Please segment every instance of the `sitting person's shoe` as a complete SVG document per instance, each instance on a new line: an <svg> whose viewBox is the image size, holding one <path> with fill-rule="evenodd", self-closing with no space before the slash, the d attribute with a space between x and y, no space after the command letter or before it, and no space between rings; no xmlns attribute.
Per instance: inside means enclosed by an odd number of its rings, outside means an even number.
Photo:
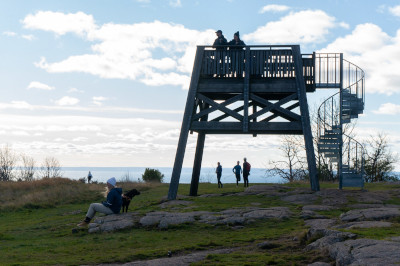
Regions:
<svg viewBox="0 0 400 266"><path fill-rule="evenodd" d="M87 227L89 224L89 222L83 221L78 224L76 225L79 227Z"/></svg>

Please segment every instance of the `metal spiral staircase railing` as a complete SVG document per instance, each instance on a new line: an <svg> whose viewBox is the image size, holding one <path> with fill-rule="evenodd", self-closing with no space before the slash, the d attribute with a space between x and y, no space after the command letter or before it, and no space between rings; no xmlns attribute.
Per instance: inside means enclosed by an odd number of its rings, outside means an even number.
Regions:
<svg viewBox="0 0 400 266"><path fill-rule="evenodd" d="M348 61L343 59L342 54L316 54L316 69L320 70L316 78L316 86L327 88L338 88L339 91L324 101L320 106L318 110L318 155L323 157L325 163L331 165L336 165L339 178L339 188L346 187L363 187L364 183L364 161L365 153L363 145L344 132L345 125L351 123L353 119L358 118L358 115L363 113L365 98L365 76L362 69Z"/></svg>

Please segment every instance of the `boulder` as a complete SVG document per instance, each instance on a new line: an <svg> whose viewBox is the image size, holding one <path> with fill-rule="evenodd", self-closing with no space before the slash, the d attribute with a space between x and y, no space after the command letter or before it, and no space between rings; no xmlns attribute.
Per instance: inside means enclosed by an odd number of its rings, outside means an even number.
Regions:
<svg viewBox="0 0 400 266"><path fill-rule="evenodd" d="M367 209L359 209L351 210L347 212L340 215L340 219L343 221L347 222L354 221L375 220L382 220L400 216L400 212L398 208L371 208Z"/></svg>
<svg viewBox="0 0 400 266"><path fill-rule="evenodd" d="M344 241L348 239L352 239L356 237L356 234L351 233L347 232L342 232L333 230L325 229L315 229L311 228L308 233L308 238L311 238L317 236L323 236L310 244L306 246L306 250L313 250L318 249L322 250L326 249L332 245L332 244Z"/></svg>
<svg viewBox="0 0 400 266"><path fill-rule="evenodd" d="M98 217L91 223L89 224L88 233L103 232L109 232L117 230L120 230L133 227L138 221L140 216L136 213L126 213L122 214L116 214Z"/></svg>
<svg viewBox="0 0 400 266"><path fill-rule="evenodd" d="M391 265L397 265L400 261L400 242L396 242L380 240L366 239L358 239L354 240L349 240L342 242L336 243L332 245L328 248L330 256L336 260L336 265L380 265L384 266Z"/></svg>
<svg viewBox="0 0 400 266"><path fill-rule="evenodd" d="M305 211L327 211L335 209L334 207L325 205L307 205L303 206L302 210Z"/></svg>
<svg viewBox="0 0 400 266"><path fill-rule="evenodd" d="M243 217L247 219L269 219L273 218L278 219L282 219L289 218L291 215L289 208L285 207L273 207L271 208L262 208L251 211L248 212L243 214Z"/></svg>
<svg viewBox="0 0 400 266"><path fill-rule="evenodd" d="M381 227L379 228L386 227L391 227L392 223L388 222L378 221L362 221L358 222L353 222L337 225L332 228L340 229L344 229L363 228L368 228Z"/></svg>
<svg viewBox="0 0 400 266"><path fill-rule="evenodd" d="M336 220L334 219L312 219L305 221L305 225L315 229L326 229L336 224Z"/></svg>
<svg viewBox="0 0 400 266"><path fill-rule="evenodd" d="M316 213L316 212L309 210L303 210L300 215L301 218L305 220L308 219L325 219L326 217L322 215Z"/></svg>

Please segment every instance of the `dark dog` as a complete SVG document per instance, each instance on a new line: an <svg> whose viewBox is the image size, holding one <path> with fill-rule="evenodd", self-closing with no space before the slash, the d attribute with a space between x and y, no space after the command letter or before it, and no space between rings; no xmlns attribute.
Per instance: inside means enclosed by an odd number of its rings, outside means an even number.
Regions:
<svg viewBox="0 0 400 266"><path fill-rule="evenodd" d="M133 197L137 195L140 195L140 192L135 189L133 189L127 192L122 195L122 212L127 212L128 210L129 205Z"/></svg>

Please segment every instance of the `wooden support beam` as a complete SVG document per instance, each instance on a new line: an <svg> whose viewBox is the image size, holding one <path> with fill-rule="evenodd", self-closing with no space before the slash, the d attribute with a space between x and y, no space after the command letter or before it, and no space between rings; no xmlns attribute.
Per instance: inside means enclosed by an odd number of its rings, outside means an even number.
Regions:
<svg viewBox="0 0 400 266"><path fill-rule="evenodd" d="M226 107L224 106L229 104L228 101L226 101L222 104L220 104L201 94L198 94L197 97L202 100L206 103L214 107L218 110L227 114L228 114L234 118L235 118L240 121L244 120L243 119L243 116L237 113ZM236 96L232 98L241 98L240 94ZM209 109L211 109L210 107Z"/></svg>
<svg viewBox="0 0 400 266"><path fill-rule="evenodd" d="M243 99L243 95L237 95L227 100L220 104L217 103L207 97L200 94L198 94L199 100L200 98L204 99L207 98L208 100L209 105L214 105L201 111L193 116L193 120L197 120L204 116L209 114L217 110L219 110L218 107L224 107L235 102ZM212 103L214 104L209 104Z"/></svg>
<svg viewBox="0 0 400 266"><path fill-rule="evenodd" d="M274 114L270 116L265 118L266 119L260 120L263 122L268 122L278 117L280 117L279 115L275 114ZM300 106L299 102L297 102L291 105L286 108L288 110L292 110Z"/></svg>
<svg viewBox="0 0 400 266"><path fill-rule="evenodd" d="M248 115L249 101L249 93L250 73L250 47L246 47L245 52L245 76L244 80L243 97L243 103L244 108L243 111L244 111L242 123L243 123L243 132L248 132L248 127L249 119Z"/></svg>
<svg viewBox="0 0 400 266"><path fill-rule="evenodd" d="M294 122L271 122L267 123L261 122L253 122L249 123L249 130L247 134L301 134L302 130L302 125L300 121ZM238 122L228 122L210 121L206 122L194 121L193 120L191 129L197 132L206 132L206 134L243 134L242 123Z"/></svg>
<svg viewBox="0 0 400 266"><path fill-rule="evenodd" d="M295 94L293 94L273 104L266 100L254 94L250 94L250 98L255 101L264 106L266 107L256 113L251 115L249 118L251 119L255 117L257 117L263 114L268 112L272 112L290 121L298 121L302 118L299 115L292 112L284 108L280 107L280 105L282 105L290 101L297 99L298 96Z"/></svg>
<svg viewBox="0 0 400 266"><path fill-rule="evenodd" d="M194 108L197 89L201 71L201 64L203 57L204 51L204 47L198 47L195 58L194 66L191 79L183 120L176 154L173 168L171 178L168 195L168 199L171 200L176 199L181 171L189 132Z"/></svg>
<svg viewBox="0 0 400 266"><path fill-rule="evenodd" d="M302 59L299 45L292 45L293 54L293 58L295 66L295 71L296 79L298 90L298 94L300 106L301 118L305 143L307 158L309 175L310 177L311 189L314 191L319 191L319 183L314 150L313 139L307 101L305 83L303 75L303 70Z"/></svg>
<svg viewBox="0 0 400 266"><path fill-rule="evenodd" d="M230 117L231 116L227 114L223 114L223 115L217 117L211 120L212 121L220 121L226 118ZM240 107L234 109L233 111L235 112L239 112L243 110L244 106L240 106ZM253 104L251 101L249 104L249 107L253 106Z"/></svg>

